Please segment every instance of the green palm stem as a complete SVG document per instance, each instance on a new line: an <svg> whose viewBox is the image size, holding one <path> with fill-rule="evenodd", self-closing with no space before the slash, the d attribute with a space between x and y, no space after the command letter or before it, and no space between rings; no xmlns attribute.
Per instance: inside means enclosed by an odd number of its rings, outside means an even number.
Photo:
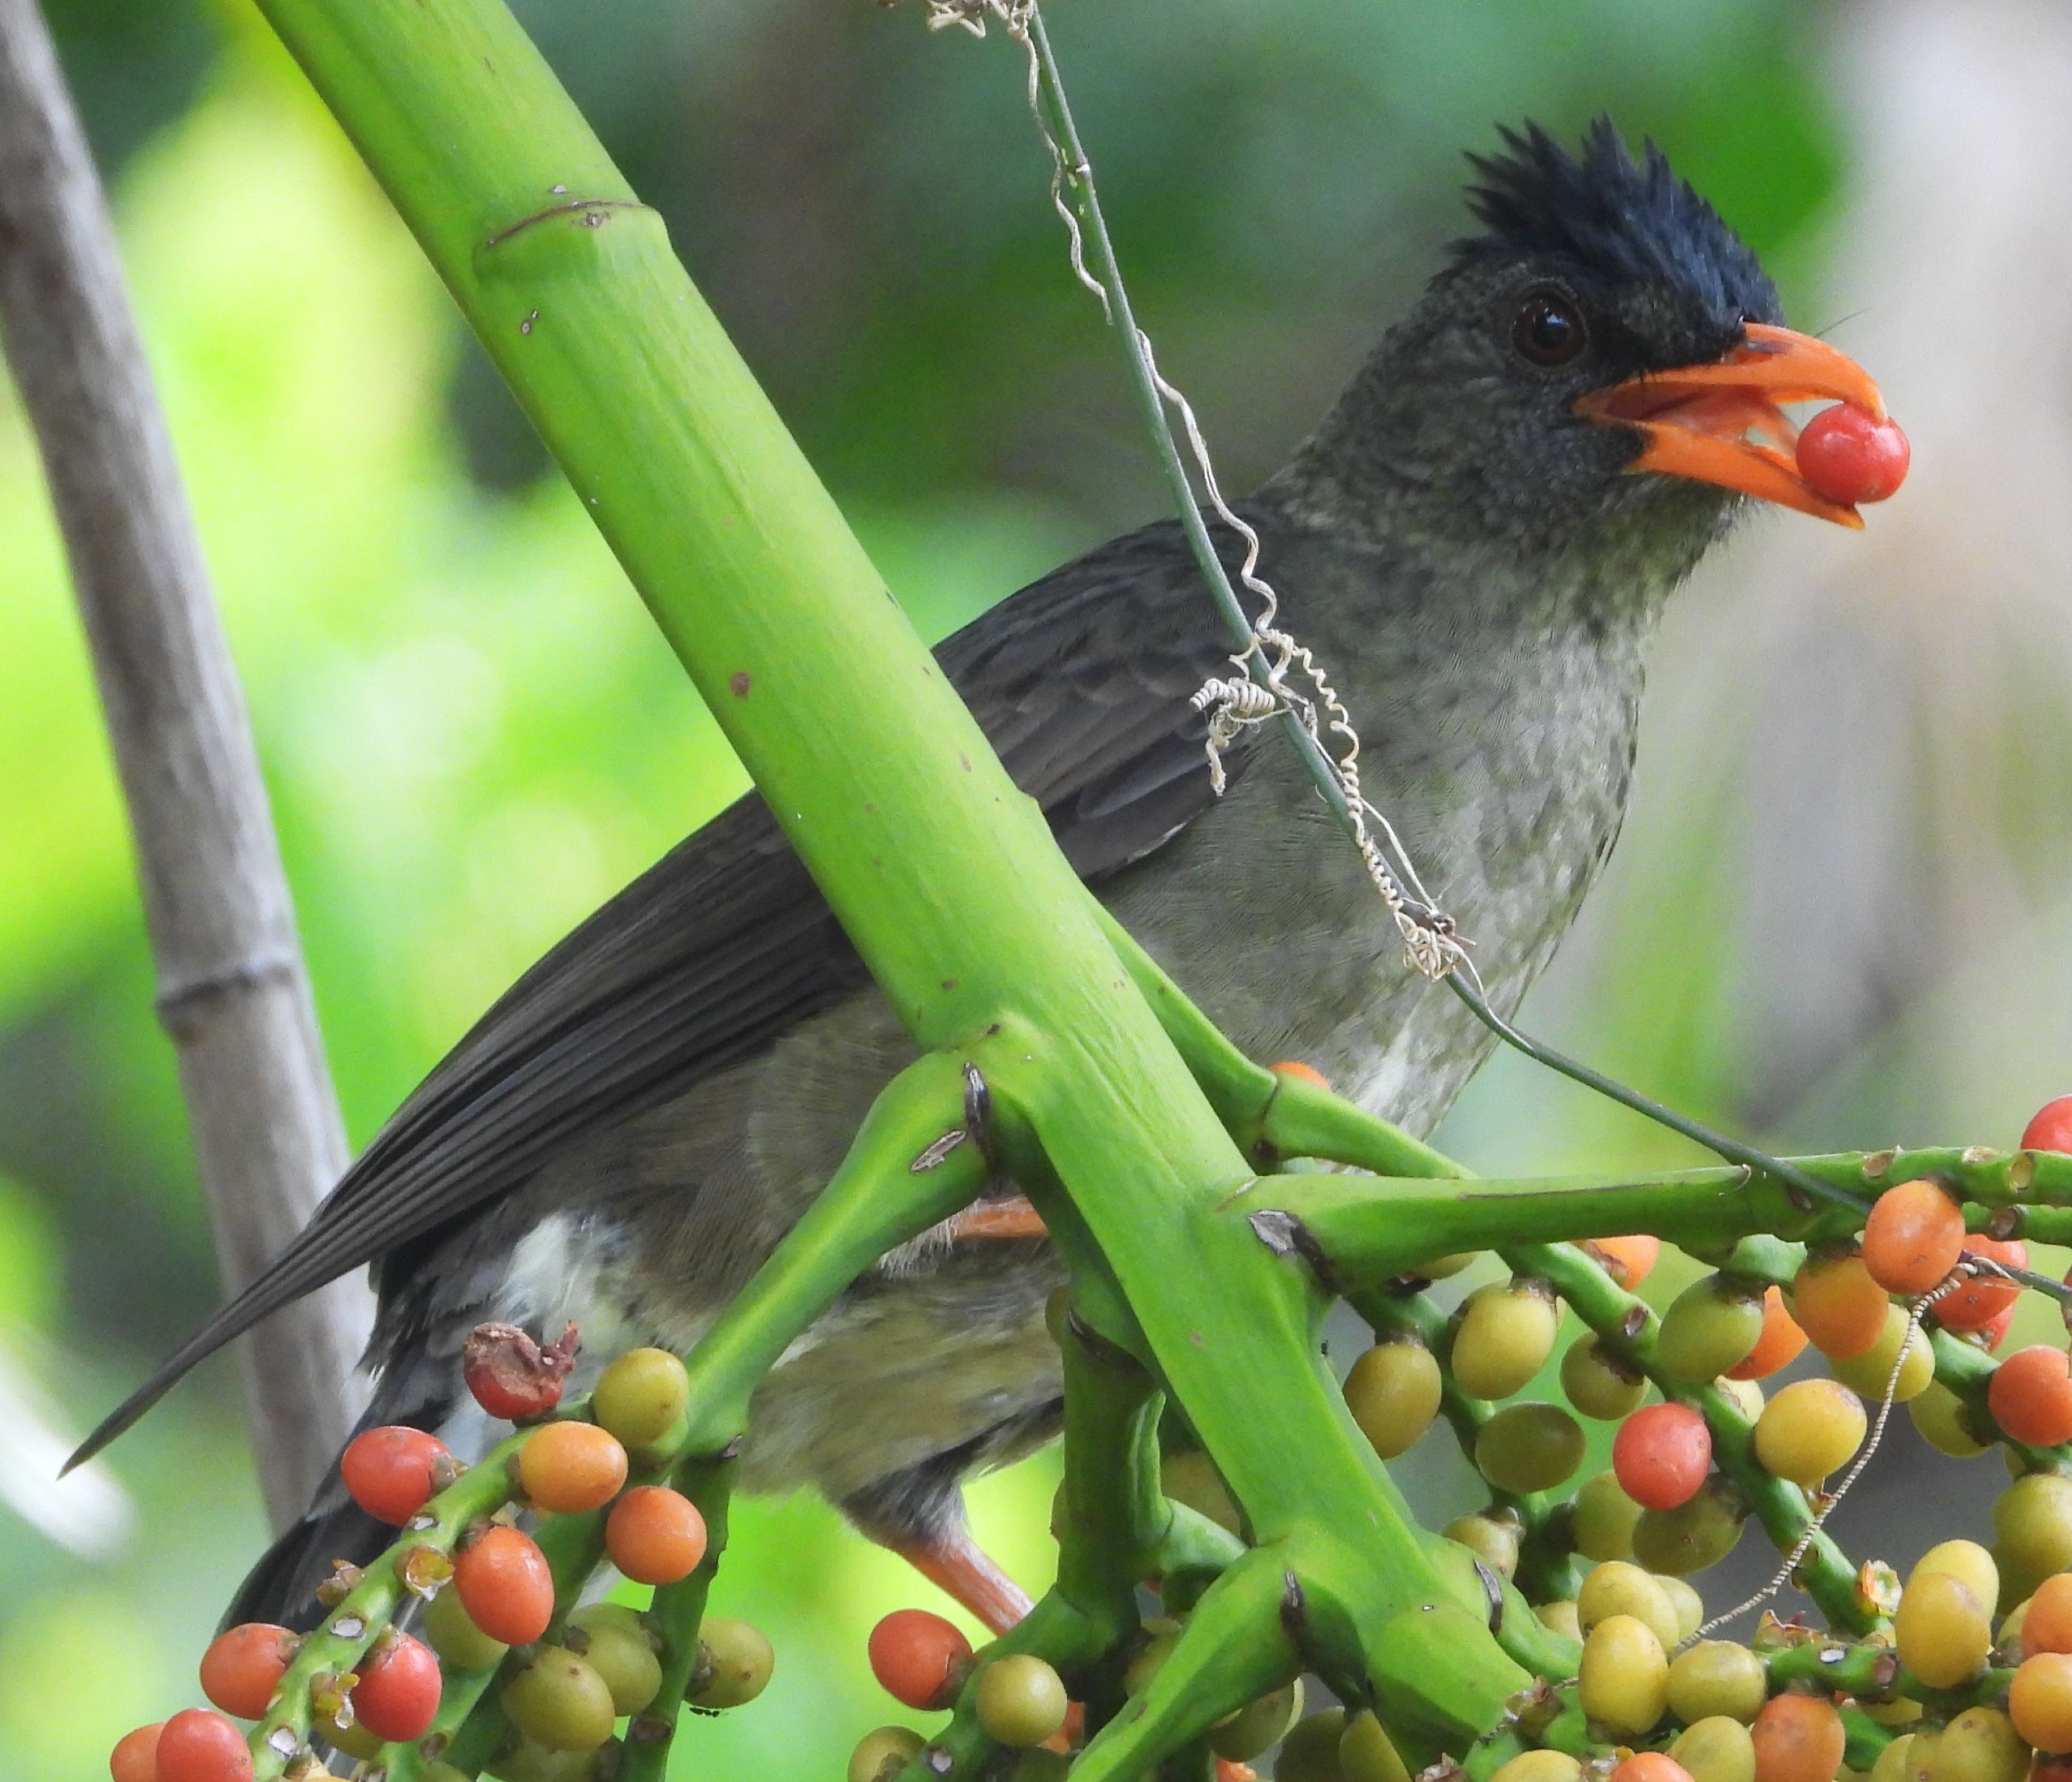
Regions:
<svg viewBox="0 0 2072 1782"><path fill-rule="evenodd" d="M731 1449L717 1455L694 1455L678 1464L672 1484L697 1506L705 1521L709 1538L708 1550L688 1578L656 1589L652 1610L662 1638L660 1684L649 1708L630 1721L617 1782L664 1782L687 1690L693 1681L708 1594L727 1541L729 1504L737 1460Z"/></svg>

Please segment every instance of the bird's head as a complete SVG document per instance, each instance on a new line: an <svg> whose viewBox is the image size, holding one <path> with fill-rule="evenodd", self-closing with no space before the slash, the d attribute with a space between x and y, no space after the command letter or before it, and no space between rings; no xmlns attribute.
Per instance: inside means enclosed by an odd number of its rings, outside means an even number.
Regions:
<svg viewBox="0 0 2072 1782"><path fill-rule="evenodd" d="M1877 387L1852 359L1823 343L1783 327L1778 292L1753 253L1651 144L1636 159L1608 119L1599 119L1574 155L1536 126L1505 133L1505 154L1471 158L1478 179L1469 201L1483 232L1460 240L1412 314L1390 334L1314 444L1422 528L1532 548L1556 546L1605 527L1702 548L1743 497L1758 498L1844 524L1860 524L1854 510L1821 499L1801 478L1791 454L1797 433L1780 403L1842 399L1885 417Z"/></svg>

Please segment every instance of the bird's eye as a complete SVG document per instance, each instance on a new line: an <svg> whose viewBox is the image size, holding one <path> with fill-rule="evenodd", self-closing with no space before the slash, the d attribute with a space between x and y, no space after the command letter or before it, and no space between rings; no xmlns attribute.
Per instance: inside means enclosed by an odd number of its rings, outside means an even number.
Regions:
<svg viewBox="0 0 2072 1782"><path fill-rule="evenodd" d="M1560 293L1544 290L1532 293L1523 302L1513 323L1512 340L1519 351L1536 364L1548 367L1559 366L1575 358L1587 342L1587 331L1581 313L1571 301Z"/></svg>

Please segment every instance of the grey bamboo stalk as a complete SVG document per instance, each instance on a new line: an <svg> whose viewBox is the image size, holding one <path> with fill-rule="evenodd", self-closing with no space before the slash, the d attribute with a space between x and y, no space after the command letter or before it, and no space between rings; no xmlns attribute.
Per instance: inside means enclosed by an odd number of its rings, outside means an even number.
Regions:
<svg viewBox="0 0 2072 1782"><path fill-rule="evenodd" d="M241 1286L293 1235L343 1168L346 1149L246 711L124 285L106 201L35 0L0 0L0 335L38 440L68 556L129 811L158 987L157 1012L172 1039L225 1287ZM369 1319L365 1289L351 1279L282 1312L241 1347L245 1392L265 1501L277 1529L298 1513L350 1427L356 1361Z"/></svg>

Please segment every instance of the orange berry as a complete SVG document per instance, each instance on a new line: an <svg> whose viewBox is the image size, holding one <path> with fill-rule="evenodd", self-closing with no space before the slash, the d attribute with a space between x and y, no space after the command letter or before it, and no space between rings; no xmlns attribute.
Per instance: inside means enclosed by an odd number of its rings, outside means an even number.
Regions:
<svg viewBox="0 0 2072 1782"><path fill-rule="evenodd" d="M908 1608L888 1614L876 1624L869 1637L868 1651L872 1672L882 1686L906 1706L926 1712L949 1706L969 1672L972 1653L969 1642L953 1624L930 1612Z"/></svg>
<svg viewBox="0 0 2072 1782"><path fill-rule="evenodd" d="M1652 1235L1636 1234L1589 1239L1582 1246L1623 1290L1636 1289L1652 1271L1659 1254L1660 1240Z"/></svg>
<svg viewBox="0 0 2072 1782"><path fill-rule="evenodd" d="M1968 1277L1934 1305L1934 1315L1942 1325L1955 1331L1984 1329L2013 1306L2021 1290L2017 1284L1989 1277ZM2017 1268L2028 1267L2026 1246L2019 1238L2000 1241L1978 1235L1967 1235L1963 1242L1963 1253Z"/></svg>
<svg viewBox="0 0 2072 1782"><path fill-rule="evenodd" d="M428 1432L405 1426L388 1426L364 1431L349 1443L341 1457L340 1471L345 1487L357 1505L379 1520L397 1526L406 1523L434 1495L434 1464L451 1457L444 1445Z"/></svg>
<svg viewBox="0 0 2072 1782"><path fill-rule="evenodd" d="M1693 1497L1702 1484L1712 1460L1711 1434L1698 1411L1672 1402L1645 1407L1626 1418L1614 1442L1613 1462L1617 1481L1627 1497L1646 1509L1665 1511L1677 1508Z"/></svg>
<svg viewBox="0 0 2072 1782"><path fill-rule="evenodd" d="M157 1782L157 1749L164 1722L154 1722L139 1727L124 1735L115 1745L110 1755L110 1771L113 1782Z"/></svg>
<svg viewBox="0 0 2072 1782"><path fill-rule="evenodd" d="M610 1560L626 1577L637 1583L658 1586L674 1583L690 1575L704 1557L707 1548L707 1529L700 1511L686 1497L667 1487L639 1486L625 1493L611 1508L606 1525L606 1545Z"/></svg>
<svg viewBox="0 0 2072 1782"><path fill-rule="evenodd" d="M1613 1768L1608 1782L1692 1782L1690 1773L1676 1760L1664 1752L1638 1751Z"/></svg>
<svg viewBox="0 0 2072 1782"><path fill-rule="evenodd" d="M574 1420L549 1423L535 1431L520 1451L520 1478L526 1494L541 1509L553 1512L575 1513L601 1508L617 1494L626 1478L629 1463L626 1451L616 1438L597 1426Z"/></svg>
<svg viewBox="0 0 2072 1782"><path fill-rule="evenodd" d="M156 1747L155 1782L250 1782L254 1771L244 1737L230 1721L213 1710L196 1708L177 1713L163 1723Z"/></svg>
<svg viewBox="0 0 2072 1782"><path fill-rule="evenodd" d="M2005 1433L2016 1441L2039 1447L2054 1446L2072 1439L2072 1382L2066 1352L2049 1345L2027 1347L2007 1357L1993 1373L1988 1388L1988 1408Z"/></svg>
<svg viewBox="0 0 2072 1782"><path fill-rule="evenodd" d="M206 1649L199 1665L199 1681L204 1694L216 1706L232 1715L252 1720L262 1717L285 1669L301 1643L299 1637L281 1626L253 1622L234 1627L219 1635Z"/></svg>
<svg viewBox="0 0 2072 1782"><path fill-rule="evenodd" d="M1886 1292L1871 1276L1861 1256L1848 1255L1823 1260L1808 1259L1799 1269L1792 1284L1790 1310L1814 1346L1831 1360L1849 1360L1868 1352L1884 1332L1889 1300Z"/></svg>
<svg viewBox="0 0 2072 1782"><path fill-rule="evenodd" d="M2034 1591L2021 1624L2021 1644L2023 1653L2031 1657L2040 1653L2072 1653L2072 1574L2060 1572L2048 1576Z"/></svg>
<svg viewBox="0 0 2072 1782"><path fill-rule="evenodd" d="M1988 1352L1996 1352L2005 1341L2010 1332L2016 1308L2011 1304L1976 1330L1967 1334L1979 1341Z"/></svg>
<svg viewBox="0 0 2072 1782"><path fill-rule="evenodd" d="M1941 1283L1957 1262L1964 1239L1963 1214L1959 1205L1937 1183L1922 1177L1896 1185L1879 1195L1866 1220L1862 1241L1864 1261L1873 1279L1890 1292L1907 1295L1923 1293Z"/></svg>
<svg viewBox="0 0 2072 1782"><path fill-rule="evenodd" d="M2056 1754L2072 1751L2072 1656L2049 1651L2026 1658L2016 1670L2009 1693L2008 1714L2019 1737L2040 1751Z"/></svg>
<svg viewBox="0 0 2072 1782"><path fill-rule="evenodd" d="M1300 1061L1284 1060L1269 1066L1269 1070L1278 1075L1300 1079L1328 1091L1330 1086L1327 1078L1314 1067Z"/></svg>
<svg viewBox="0 0 2072 1782"><path fill-rule="evenodd" d="M1809 1695L1786 1694L1773 1697L1759 1713L1750 1731L1756 1751L1756 1782L1832 1782L1843 1761L1846 1737L1843 1723L1835 1707L1826 1699Z"/></svg>
<svg viewBox="0 0 2072 1782"><path fill-rule="evenodd" d="M1754 1347L1743 1361L1728 1370L1728 1378L1737 1380L1762 1380L1781 1370L1803 1352L1809 1339L1785 1306L1781 1288L1773 1284L1766 1290L1763 1307L1763 1324Z"/></svg>
<svg viewBox="0 0 2072 1782"><path fill-rule="evenodd" d="M454 1560L452 1584L471 1623L489 1639L508 1645L528 1644L541 1638L552 1619L555 1587L545 1555L530 1536L512 1526L493 1525L467 1546Z"/></svg>
<svg viewBox="0 0 2072 1782"><path fill-rule="evenodd" d="M405 1633L380 1641L359 1664L360 1680L350 1696L356 1722L375 1737L387 1743L416 1740L428 1729L437 1711L442 1693L442 1678L438 1660L429 1647Z"/></svg>

